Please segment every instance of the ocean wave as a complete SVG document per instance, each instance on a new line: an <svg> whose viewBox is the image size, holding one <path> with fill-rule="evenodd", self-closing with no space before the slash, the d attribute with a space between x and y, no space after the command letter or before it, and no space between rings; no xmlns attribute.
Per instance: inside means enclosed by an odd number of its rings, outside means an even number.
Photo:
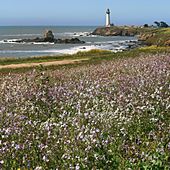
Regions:
<svg viewBox="0 0 170 170"><path fill-rule="evenodd" d="M71 36L80 37L82 36L83 37L91 36L89 37L98 37L95 35L91 35L91 32L69 32L55 33L56 32L52 33L56 36L70 36L73 37ZM0 37L22 37L27 36L28 38L28 36L32 37L33 36L37 37L38 36L42 36L42 34L33 34L25 33L23 34L8 34L0 35Z"/></svg>
<svg viewBox="0 0 170 170"><path fill-rule="evenodd" d="M33 50L0 50L0 52L1 56L5 54L8 55L13 55L18 56L22 54L24 55L24 54L28 56L41 55L56 55L71 54L75 54L78 52L84 52L89 51L95 49L108 50L114 52L120 52L125 50L129 48L129 44L131 45L135 44L136 41L134 40L122 40L120 41L115 41L97 42L95 43L89 42L85 44L78 46L71 47L66 49L55 49L54 45L51 49L34 50L36 49L34 48ZM7 43L13 43L15 42L11 42L17 39L12 39L4 42ZM35 44L35 48L36 47L36 44L50 44L48 43L32 43L30 44ZM58 48L57 44L56 47L57 48Z"/></svg>
<svg viewBox="0 0 170 170"><path fill-rule="evenodd" d="M56 50L50 49L52 50L0 50L1 55L2 54L6 54L6 53L10 54L17 53L54 53L58 51Z"/></svg>
<svg viewBox="0 0 170 170"><path fill-rule="evenodd" d="M14 41L22 40L20 39L7 39L5 40L1 40L0 43L3 44L19 44Z"/></svg>
<svg viewBox="0 0 170 170"><path fill-rule="evenodd" d="M66 49L56 49L40 50L2 50L1 49L0 54L10 54L27 53L34 53L35 55L41 53L39 54L43 55L43 53L50 55L61 54L75 54L79 52L84 52L89 51L94 49L109 50L113 52L124 51L122 50L126 49L126 48L125 44L124 46L119 46L115 47L109 44L105 45L88 45L73 47Z"/></svg>
<svg viewBox="0 0 170 170"><path fill-rule="evenodd" d="M3 34L5 35L0 35L0 37L18 37L31 36L41 36L41 34L5 34L7 35Z"/></svg>
<svg viewBox="0 0 170 170"><path fill-rule="evenodd" d="M99 44L101 45L88 45L73 47L68 49L64 49L56 50L55 52L62 54L75 54L79 52L84 52L89 51L95 49L108 50L114 52L122 51L126 49L127 47L126 45L118 46L114 47L114 46L109 44L105 45L103 44Z"/></svg>
<svg viewBox="0 0 170 170"><path fill-rule="evenodd" d="M65 32L63 33L54 33L55 36L63 36L76 37L99 37L96 35L92 35L91 32Z"/></svg>
<svg viewBox="0 0 170 170"><path fill-rule="evenodd" d="M97 41L93 43L97 43L108 44L114 44L112 43L117 44L115 43L119 44L123 44L133 42L134 43L138 41L139 40L113 40L111 41Z"/></svg>
<svg viewBox="0 0 170 170"><path fill-rule="evenodd" d="M40 50L0 50L0 53L3 54L10 53L8 54L17 53L53 53L68 54L74 54L80 51L87 51L98 48L94 46L77 46L79 47L74 47L66 49L56 49Z"/></svg>
<svg viewBox="0 0 170 170"><path fill-rule="evenodd" d="M41 45L52 45L56 43L44 42L34 42L32 43L26 43L28 44Z"/></svg>
<svg viewBox="0 0 170 170"><path fill-rule="evenodd" d="M45 42L29 42L31 43L27 42L28 43L24 42L21 42L19 43L15 41L19 41L22 39L8 39L6 40L2 40L1 39L0 44L27 44L40 45L48 45L53 44L55 43Z"/></svg>
<svg viewBox="0 0 170 170"><path fill-rule="evenodd" d="M93 49L98 49L100 48L94 45L90 45L92 46L82 46L74 47L67 49L58 50L57 52L61 53L62 54L75 54L79 52L83 52L92 50Z"/></svg>

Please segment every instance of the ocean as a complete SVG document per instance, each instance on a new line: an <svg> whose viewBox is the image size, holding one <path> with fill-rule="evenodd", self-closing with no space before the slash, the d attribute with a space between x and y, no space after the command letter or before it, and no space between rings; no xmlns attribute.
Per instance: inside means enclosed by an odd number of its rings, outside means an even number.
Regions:
<svg viewBox="0 0 170 170"><path fill-rule="evenodd" d="M108 50L116 52L121 51L127 48L127 43L131 41L136 41L136 37L124 37L118 36L106 37L90 35L91 32L95 30L98 27L86 26L0 26L0 57L24 57L37 56L56 55L69 54L73 54L79 51L87 51L93 49L101 49ZM63 44L43 43L15 43L11 40L17 40L25 38L30 38L43 37L43 35L46 30L52 30L53 34L54 34L55 38L78 38L81 40L87 42L84 44Z"/></svg>

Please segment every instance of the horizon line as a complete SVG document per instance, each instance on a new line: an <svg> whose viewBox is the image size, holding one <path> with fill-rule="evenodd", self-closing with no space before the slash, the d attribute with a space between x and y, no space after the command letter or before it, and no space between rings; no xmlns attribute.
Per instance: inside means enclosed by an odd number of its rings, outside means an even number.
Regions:
<svg viewBox="0 0 170 170"><path fill-rule="evenodd" d="M46 24L42 25L33 25L29 24L31 25L0 25L0 27L9 27L7 26L12 27L27 27L25 26L29 27L33 27L31 26L38 27L46 26L53 27L59 27L57 26L61 27L63 26L64 27L105 27L105 25L54 25L56 24L52 25L51 24L49 25L44 25ZM118 25L113 25L116 26L143 26L143 24L116 24Z"/></svg>

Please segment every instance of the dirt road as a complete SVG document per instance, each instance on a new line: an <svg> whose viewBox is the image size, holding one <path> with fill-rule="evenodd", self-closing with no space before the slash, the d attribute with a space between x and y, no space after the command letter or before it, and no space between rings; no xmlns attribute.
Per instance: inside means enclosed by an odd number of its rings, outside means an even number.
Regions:
<svg viewBox="0 0 170 170"><path fill-rule="evenodd" d="M88 58L84 58L82 59L66 60L55 61L47 62L31 63L14 64L6 65L0 65L0 69L11 69L22 68L26 68L40 66L40 65L44 66L48 66L59 65L72 64L78 62L89 60Z"/></svg>

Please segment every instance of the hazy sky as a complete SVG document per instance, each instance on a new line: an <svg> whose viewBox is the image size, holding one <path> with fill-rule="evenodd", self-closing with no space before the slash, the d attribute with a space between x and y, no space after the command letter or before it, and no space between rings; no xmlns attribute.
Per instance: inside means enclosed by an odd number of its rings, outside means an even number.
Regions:
<svg viewBox="0 0 170 170"><path fill-rule="evenodd" d="M96 25L105 25L105 10L109 7L111 11L111 19L114 24L123 25L127 24L131 25L148 23L151 24L155 20L168 22L170 25L170 0L0 0L0 25Z"/></svg>

